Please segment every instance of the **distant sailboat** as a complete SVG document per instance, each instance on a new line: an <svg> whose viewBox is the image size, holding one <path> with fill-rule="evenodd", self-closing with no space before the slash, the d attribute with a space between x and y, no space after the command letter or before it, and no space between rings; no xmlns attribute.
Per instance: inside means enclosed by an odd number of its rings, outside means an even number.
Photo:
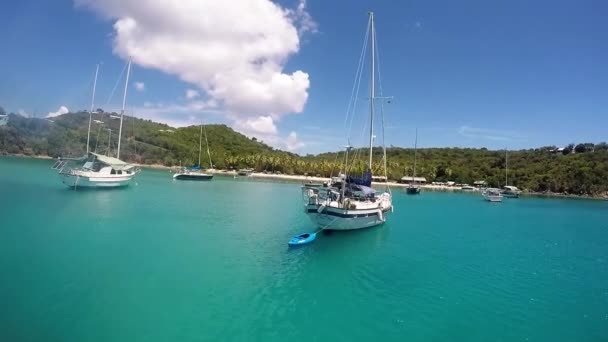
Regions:
<svg viewBox="0 0 608 342"><path fill-rule="evenodd" d="M502 202L503 197L500 190L499 189L491 188L487 188L489 189L485 189L482 193L483 198L487 201L492 202Z"/></svg>
<svg viewBox="0 0 608 342"><path fill-rule="evenodd" d="M416 128L415 143L414 160L414 164L412 182L409 183L406 189L406 193L412 195L420 194L421 189L419 185L416 182L416 172L417 150L417 130Z"/></svg>
<svg viewBox="0 0 608 342"><path fill-rule="evenodd" d="M180 172L173 175L173 178L177 180L186 180L205 181L213 179L213 174L207 173L201 171L201 164L202 142L203 132L204 132L207 148L207 152L209 159L210 168L214 168L213 167L211 160L208 142L206 132L204 129L204 125L201 123L200 127L199 144L199 153L198 164L192 167L188 168L183 168Z"/></svg>
<svg viewBox="0 0 608 342"><path fill-rule="evenodd" d="M521 192L517 187L508 185L508 152L505 148L505 185L502 190L501 192L504 197L511 198L518 198Z"/></svg>
<svg viewBox="0 0 608 342"><path fill-rule="evenodd" d="M51 168L58 170L59 175L62 182L70 187L106 188L121 187L128 186L138 170L131 164L120 160L120 152L123 121L126 103L127 92L131 66L131 59L129 59L127 69L120 121L116 158L107 155L103 155L91 152L89 147L92 116L99 65L96 68L91 105L91 109L89 113L89 121L87 139L86 154L83 158L73 159L60 158ZM79 166L72 166L74 162Z"/></svg>

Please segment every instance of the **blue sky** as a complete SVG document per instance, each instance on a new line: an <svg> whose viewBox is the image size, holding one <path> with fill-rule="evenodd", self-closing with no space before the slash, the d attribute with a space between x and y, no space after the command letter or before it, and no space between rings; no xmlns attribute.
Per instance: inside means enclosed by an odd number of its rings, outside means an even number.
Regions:
<svg viewBox="0 0 608 342"><path fill-rule="evenodd" d="M344 144L344 118L367 23L367 10L375 11L384 93L395 98L386 108L386 140L388 145L413 146L415 127L419 132L419 145L427 147L455 146L517 149L544 145L608 141L608 2L600 1L331 1L308 0L302 13L296 10L302 1L283 1L274 4L284 10L290 10L297 36L275 16L252 15L259 7L230 12L219 24L264 26L262 35L276 35L273 45L285 43L269 55L260 55L261 60L277 58L270 68L282 75L291 76L298 70L307 75L307 79L293 77L288 86L274 90L269 103L246 114L251 99L242 95L242 88L231 88L234 82L214 83L205 73L219 61L212 59L203 61L213 50L189 50L210 46L209 29L192 24L199 32L191 36L191 27L170 23L172 17L154 18L154 0L137 2L142 8L133 9L114 0L41 1L0 2L0 12L5 14L0 38L3 54L0 70L0 105L10 111L45 116L63 106L73 110L88 108L91 83L96 62L102 61L96 102L99 107L118 108L120 100L120 89L108 104L108 97L124 65L126 53L148 49L136 57L128 99L129 111L137 116L178 125L195 124L199 121L228 124L249 135L258 136L278 147L291 148L300 153L314 153L333 150ZM190 63L165 68L162 63L170 63L166 56L154 56L161 35L180 40L183 35L193 38L167 47L173 51L188 50L175 63ZM127 16L133 16L140 29L122 37L125 41L119 43L114 23ZM362 144L359 126L353 131L354 143ZM225 60L238 62L239 51L231 51ZM201 66L188 56L202 52ZM189 99L185 96L188 89L195 90L201 95ZM135 89L134 82L144 82L143 92ZM224 93L208 93L223 86L229 87Z"/></svg>

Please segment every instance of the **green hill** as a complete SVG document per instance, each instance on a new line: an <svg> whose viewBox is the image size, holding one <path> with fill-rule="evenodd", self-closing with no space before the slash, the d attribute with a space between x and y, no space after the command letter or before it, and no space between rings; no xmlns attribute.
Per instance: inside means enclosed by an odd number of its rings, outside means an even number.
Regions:
<svg viewBox="0 0 608 342"><path fill-rule="evenodd" d="M556 153L554 146L509 152L509 184L533 191L598 195L608 191L608 143L588 144L571 145L562 152ZM211 157L215 167L224 169L250 167L260 171L266 170L291 174L303 174L329 176L337 173L344 158L343 152L339 152L302 156L274 149L268 145L245 136L224 125L206 125L206 131L209 141ZM0 153L13 154L60 156L82 156L85 151L88 120L88 112L66 114L47 120L10 114L8 124L0 127ZM199 126L173 128L167 125L125 115L121 151L121 159L142 164L191 165L198 162ZM477 180L483 180L496 187L504 185L505 151L491 151L486 149L450 148L419 148L416 174L430 181L452 181L471 184ZM392 147L387 149L388 179L398 180L405 175L413 175L414 150ZM108 146L108 131L93 123L90 148L100 153L106 153ZM94 120L100 120L113 130L110 148L111 154L115 151L119 121L110 117L110 113L94 114ZM363 173L367 152L364 148L352 152L351 157L356 156L351 171ZM382 149L374 148L375 163L372 167L374 174L383 175ZM205 151L202 157L203 167L209 166Z"/></svg>
<svg viewBox="0 0 608 342"><path fill-rule="evenodd" d="M9 122L0 132L0 152L14 154L60 156L81 156L85 153L89 115L83 112L62 115L49 120L37 118L27 118L13 114L9 115ZM163 164L169 166L181 163L186 164L198 163L200 126L176 128L146 120L125 116L123 124L123 136L121 148L121 159L144 164ZM216 166L222 168L226 167L225 160L232 156L263 154L284 155L293 155L285 152L277 151L263 143L248 138L224 125L207 125L205 128L209 143L212 160ZM92 150L105 154L108 149L108 127L112 129L110 148L111 153L115 153L119 126L119 120L110 117L116 113L93 114L93 120L104 121L103 127L93 121L91 132L90 145ZM205 152L202 157L203 166L208 165L208 158Z"/></svg>

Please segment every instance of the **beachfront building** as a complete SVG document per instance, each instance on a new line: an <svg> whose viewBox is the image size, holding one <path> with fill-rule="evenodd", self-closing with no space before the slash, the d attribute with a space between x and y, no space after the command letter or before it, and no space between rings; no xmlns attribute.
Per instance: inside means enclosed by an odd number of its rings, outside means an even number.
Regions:
<svg viewBox="0 0 608 342"><path fill-rule="evenodd" d="M476 187L480 188L485 187L487 187L487 184L485 180L477 180L479 181L474 181L473 185Z"/></svg>
<svg viewBox="0 0 608 342"><path fill-rule="evenodd" d="M372 181L375 182L379 182L386 183L387 181L387 177L385 176L372 176Z"/></svg>
<svg viewBox="0 0 608 342"><path fill-rule="evenodd" d="M409 176L405 176L401 178L400 182L402 183L411 184L409 183L426 184L426 182L427 182L425 177L417 177Z"/></svg>

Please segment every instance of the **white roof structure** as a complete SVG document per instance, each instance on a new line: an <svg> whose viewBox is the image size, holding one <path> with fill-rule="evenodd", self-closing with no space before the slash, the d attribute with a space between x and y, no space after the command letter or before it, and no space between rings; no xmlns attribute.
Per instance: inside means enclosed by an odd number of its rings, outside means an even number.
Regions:
<svg viewBox="0 0 608 342"><path fill-rule="evenodd" d="M403 182L410 182L414 181L417 182L426 183L426 178L424 177L419 177L405 176L401 178L402 183Z"/></svg>
<svg viewBox="0 0 608 342"><path fill-rule="evenodd" d="M91 155L95 156L95 157L98 161L108 165L117 170L124 170L128 169L133 168L133 165L127 163L119 159L102 155L95 153L90 152Z"/></svg>

